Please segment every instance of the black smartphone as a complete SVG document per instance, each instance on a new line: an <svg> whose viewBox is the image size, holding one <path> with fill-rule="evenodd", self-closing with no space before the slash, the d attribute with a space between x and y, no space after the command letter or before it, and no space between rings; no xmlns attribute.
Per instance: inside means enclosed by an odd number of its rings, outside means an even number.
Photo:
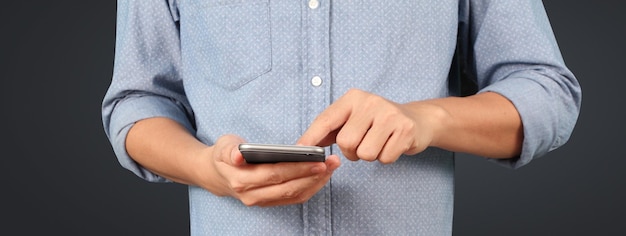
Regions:
<svg viewBox="0 0 626 236"><path fill-rule="evenodd" d="M244 158L247 163L266 163L289 162L324 162L326 157L324 148L316 146L287 145L267 144L243 143L238 147Z"/></svg>

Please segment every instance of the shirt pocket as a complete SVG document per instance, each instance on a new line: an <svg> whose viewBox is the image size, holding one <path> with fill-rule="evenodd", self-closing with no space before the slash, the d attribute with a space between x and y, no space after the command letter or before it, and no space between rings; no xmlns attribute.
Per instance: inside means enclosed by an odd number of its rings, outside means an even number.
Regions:
<svg viewBox="0 0 626 236"><path fill-rule="evenodd" d="M199 3L191 4L188 22L181 21L181 24L188 25L188 29L182 31L188 34L188 38L181 35L182 42L186 44L191 70L199 70L197 75L204 77L213 83L228 89L236 89L241 87L271 70L271 33L269 0L215 0L211 1L199 1Z"/></svg>

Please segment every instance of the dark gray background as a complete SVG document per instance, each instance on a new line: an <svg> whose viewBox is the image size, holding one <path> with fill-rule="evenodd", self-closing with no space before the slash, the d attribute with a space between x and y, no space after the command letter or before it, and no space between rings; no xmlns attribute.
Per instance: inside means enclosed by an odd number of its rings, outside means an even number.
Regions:
<svg viewBox="0 0 626 236"><path fill-rule="evenodd" d="M185 187L177 184L154 184L143 181L119 166L105 137L100 120L100 104L112 74L115 28L115 1L59 1L25 0L3 2L0 8L1 32L0 91L2 135L0 164L2 180L0 235L13 231L23 235L54 233L73 235L188 235L188 204ZM454 224L454 235L613 235L625 231L626 194L625 115L623 101L626 61L624 1L544 1L567 64L574 71L583 87L583 108L578 124L569 142L561 148L521 169L510 170L473 156L461 155L457 160L456 197Z"/></svg>

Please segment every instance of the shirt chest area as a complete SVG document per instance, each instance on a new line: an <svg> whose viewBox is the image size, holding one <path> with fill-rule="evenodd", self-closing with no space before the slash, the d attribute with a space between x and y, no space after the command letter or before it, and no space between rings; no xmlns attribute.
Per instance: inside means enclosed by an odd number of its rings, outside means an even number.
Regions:
<svg viewBox="0 0 626 236"><path fill-rule="evenodd" d="M314 87L329 85L331 78L335 86L342 88L359 87L367 90L391 79L415 79L422 78L426 80L441 79L447 75L449 62L453 54L456 42L456 31L458 23L458 1L338 1L318 0L222 0L218 1L183 1L179 3L181 51L187 80L211 81L229 90L238 89L261 77L275 81L286 86L302 84L293 80L304 81Z"/></svg>
<svg viewBox="0 0 626 236"><path fill-rule="evenodd" d="M449 0L439 1L432 0L360 1L300 0L214 0L210 1L179 1L181 47L183 52L198 51L206 56L219 57L229 57L241 63L247 62L243 58L263 57L263 54L272 53L276 60L283 58L292 60L324 50L331 51L335 54L349 53L354 54L371 53L375 51L392 53L396 50L415 50L415 44L431 45L455 35L458 19L458 2Z"/></svg>

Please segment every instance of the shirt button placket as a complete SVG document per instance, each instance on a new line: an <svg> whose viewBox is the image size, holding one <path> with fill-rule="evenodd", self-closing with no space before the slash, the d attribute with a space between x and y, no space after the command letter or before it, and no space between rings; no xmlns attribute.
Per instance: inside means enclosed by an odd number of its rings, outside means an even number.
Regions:
<svg viewBox="0 0 626 236"><path fill-rule="evenodd" d="M304 7L307 11L303 14L305 18L306 48L305 67L308 86L305 90L307 99L309 99L306 110L306 126L302 129L306 130L308 126L315 118L319 114L330 104L330 87L332 79L330 75L330 41L329 37L330 21L330 2L327 0L303 0ZM328 185L323 188L305 204L303 204L304 232L305 235L332 235L330 186Z"/></svg>
<svg viewBox="0 0 626 236"><path fill-rule="evenodd" d="M308 5L310 9L317 9L319 6L319 1L317 0L309 0Z"/></svg>

